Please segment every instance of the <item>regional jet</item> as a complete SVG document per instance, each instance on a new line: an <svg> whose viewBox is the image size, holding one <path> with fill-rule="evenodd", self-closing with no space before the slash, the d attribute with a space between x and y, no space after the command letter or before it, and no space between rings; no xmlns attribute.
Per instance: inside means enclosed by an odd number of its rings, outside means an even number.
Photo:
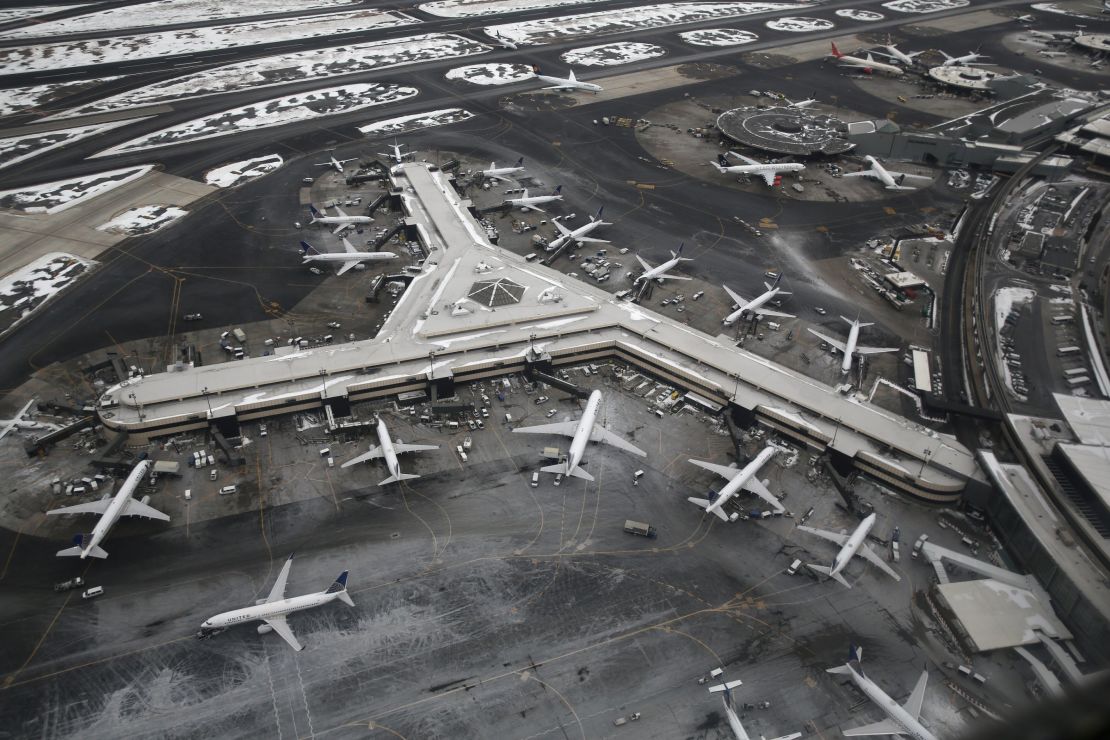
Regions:
<svg viewBox="0 0 1110 740"><path fill-rule="evenodd" d="M360 252L344 237L342 239L345 251L334 253L322 253L304 240L300 242L303 260L301 264L307 264L313 262L341 262L342 264L336 274L341 275L365 261L379 261L396 259L397 255L391 252Z"/></svg>
<svg viewBox="0 0 1110 740"><path fill-rule="evenodd" d="M387 148L392 149L392 153L378 153L378 155L386 158L397 165L402 164L406 158L415 156L415 152L401 152L401 149L408 145L402 144L398 144L395 139L394 145L387 145Z"/></svg>
<svg viewBox="0 0 1110 740"><path fill-rule="evenodd" d="M533 210L546 213L544 209L537 207L541 204L562 200L561 189L562 185L558 185L549 195L529 196L527 188L525 188L521 197L517 198L507 199L503 201L511 207L519 207L523 210Z"/></svg>
<svg viewBox="0 0 1110 740"><path fill-rule="evenodd" d="M871 165L868 169L856 172L843 173L843 177L868 177L880 181L887 190L916 190L917 188L902 185L906 178L931 181L931 177L887 170L875 157L866 154L865 159Z"/></svg>
<svg viewBox="0 0 1110 740"><path fill-rule="evenodd" d="M594 477L579 467L588 442L592 441L608 444L641 457L646 457L647 453L615 434L596 425L596 418L602 399L601 391L595 390L590 395L581 419L577 422L572 421L512 429L514 433L547 434L556 434L572 438L566 460L558 464L542 467L541 471L562 474L592 481Z"/></svg>
<svg viewBox="0 0 1110 740"><path fill-rule="evenodd" d="M121 516L134 516L169 521L170 517L147 504L149 497L145 496L140 500L132 499L132 494L154 464L149 460L142 460L135 466L114 497L109 498L107 494L100 500L47 511L47 515L73 514L97 514L101 515L91 534L79 534L74 537L74 547L57 551L57 556L62 557L76 556L84 559L91 557L103 559L108 557L108 553L99 546Z"/></svg>
<svg viewBox="0 0 1110 740"><path fill-rule="evenodd" d="M323 166L332 168L338 173L342 175L344 172L343 165L347 162L354 161L358 158L351 158L340 160L336 160L334 156L329 155L329 162L323 163L316 163L316 166Z"/></svg>
<svg viewBox="0 0 1110 740"><path fill-rule="evenodd" d="M945 61L940 65L941 67L962 66L966 66L984 59L990 58L988 56L980 54L976 52L956 57L952 57L943 51L939 52L945 57Z"/></svg>
<svg viewBox="0 0 1110 740"><path fill-rule="evenodd" d="M733 698L731 693L733 689L742 685L742 681L736 680L709 687L709 693L724 693L722 699L726 716L730 727L737 740L751 740L735 711ZM772 740L795 740L803 735L799 732L775 738ZM710 676L717 679L724 671L719 668L711 672ZM761 740L767 740L761 735Z"/></svg>
<svg viewBox="0 0 1110 740"><path fill-rule="evenodd" d="M338 234L347 229L352 228L357 224L367 224L372 222L373 218L369 216L351 216L345 213L338 205L334 206L338 216L328 216L326 213L326 207L324 212L317 211L314 206L310 203L309 208L311 216L310 224L314 224L318 223L327 225L338 224L332 233Z"/></svg>
<svg viewBox="0 0 1110 740"><path fill-rule="evenodd" d="M864 674L861 665L862 648L852 646L850 650L850 659L845 665L827 669L828 673L848 675L863 694L887 714L888 719L843 731L845 737L884 735L908 736L916 740L938 740L919 722L928 676L927 670L923 671L905 704L900 705L888 695Z"/></svg>
<svg viewBox="0 0 1110 740"><path fill-rule="evenodd" d="M778 286L781 277L781 273L773 285L765 282L767 291L748 302L725 285L721 285L736 304L738 308L727 316L722 322L725 326L730 326L744 316L753 314L761 316L765 315L786 318L795 318L794 315L765 308L765 304L773 300L779 295L791 295L790 292L782 291Z"/></svg>
<svg viewBox="0 0 1110 740"><path fill-rule="evenodd" d="M602 205L595 216L591 216L588 222L572 230L567 228L558 219L553 222L560 235L549 243L547 249L551 251L557 249L567 242L582 244L587 243L610 243L606 240L586 236L598 227L612 225L611 223L601 220L603 209Z"/></svg>
<svg viewBox="0 0 1110 740"><path fill-rule="evenodd" d="M841 574L854 555L858 554L899 582L901 577L879 556L865 542L866 537L876 522L877 515L873 513L865 518L851 535L834 533L801 525L797 528L831 541L841 546L830 567L807 564L809 568L819 573L835 579L847 588L852 587Z"/></svg>
<svg viewBox="0 0 1110 740"><path fill-rule="evenodd" d="M868 74L878 71L894 76L899 76L903 74L903 70L897 66L874 60L870 53L864 58L844 54L839 51L835 43L831 43L832 56L835 57L839 66L858 69Z"/></svg>
<svg viewBox="0 0 1110 740"><path fill-rule="evenodd" d="M680 256L685 243L679 245L677 252L671 251L672 258L655 267L653 267L638 255L635 255L637 259L646 270L634 281L634 285L643 282L645 283L653 279L661 280L665 279L688 280L693 278L674 275L669 274L668 271L676 266L682 261L694 261L690 258L683 258Z"/></svg>
<svg viewBox="0 0 1110 740"><path fill-rule="evenodd" d="M525 157L520 157L514 166L497 168L495 162L491 162L490 168L486 170L481 170L480 173L487 178L498 179L502 179L506 176L511 175L524 170L523 163Z"/></svg>
<svg viewBox="0 0 1110 740"><path fill-rule="evenodd" d="M580 90L595 92L599 92L603 90L602 86L595 84L586 82L578 81L575 76L572 68L568 71L568 77L564 78L540 74L538 66L533 66L533 72L536 78L543 82L548 83L549 87L541 88L547 90L565 91Z"/></svg>
<svg viewBox="0 0 1110 740"><path fill-rule="evenodd" d="M718 465L694 459L688 459L689 463L713 472L730 481L710 500L690 496L687 500L724 521L735 521L739 515L735 513L730 516L724 512L724 506L742 490L755 494L772 506L778 512L786 511L783 506L758 478L758 473L765 463L775 455L777 449L769 445L750 462L742 468Z"/></svg>
<svg viewBox="0 0 1110 740"><path fill-rule="evenodd" d="M256 627L259 634L277 632L296 652L304 649L291 630L287 622L287 615L299 611L321 606L337 599L353 608L354 604L347 592L348 571L343 571L329 588L320 592L289 598L285 597L286 586L293 558L292 553L285 563L267 598L257 601L255 605L218 614L203 622L196 637L204 639L223 631L232 626L245 622L260 621L265 623Z"/></svg>
<svg viewBox="0 0 1110 740"><path fill-rule="evenodd" d="M367 452L343 463L342 468L346 468L365 461L384 457L390 476L379 482L380 486L404 480L420 478L415 474L405 474L400 471L397 455L401 453L434 450L440 448L436 445L429 445L407 444L400 441L394 443L383 420L379 417L376 427L379 445L373 447Z"/></svg>
<svg viewBox="0 0 1110 740"><path fill-rule="evenodd" d="M761 176L769 187L773 186L779 173L800 171L805 169L805 165L798 163L761 163L756 160L729 150L728 154L741 160L746 163L741 165L728 165L728 160L722 155L718 155L718 161L710 162L721 174L744 174Z"/></svg>
<svg viewBox="0 0 1110 740"><path fill-rule="evenodd" d="M878 348L857 346L858 336L860 328L873 325L873 323L861 323L858 318L853 321L841 316L841 318L851 324L847 341L843 342L832 338L817 331L812 328L807 328L810 332L839 350L843 353L843 357L841 369L844 374L850 373L853 356L895 352L899 348Z"/></svg>

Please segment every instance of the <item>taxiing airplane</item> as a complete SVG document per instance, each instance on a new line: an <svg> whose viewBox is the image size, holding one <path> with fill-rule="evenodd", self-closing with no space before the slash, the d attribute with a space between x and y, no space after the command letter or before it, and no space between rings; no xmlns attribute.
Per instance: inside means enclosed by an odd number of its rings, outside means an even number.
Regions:
<svg viewBox="0 0 1110 740"><path fill-rule="evenodd" d="M499 33L495 31L492 35L496 43L503 48L512 50L516 50L518 47L517 43L503 36Z"/></svg>
<svg viewBox="0 0 1110 740"><path fill-rule="evenodd" d="M562 91L581 90L595 92L599 92L603 90L602 86L595 84L586 82L578 81L575 76L573 69L570 69L566 78L540 74L539 66L533 66L533 72L536 78L543 82L548 83L549 86L541 89L550 90Z"/></svg>
<svg viewBox="0 0 1110 740"><path fill-rule="evenodd" d="M672 275L667 272L683 261L693 261L692 258L683 258L680 256L685 243L681 243L677 251L671 251L672 258L655 267L653 267L638 255L634 255L646 271L634 280L634 285L654 279L660 280L665 279L688 280L693 279L688 277Z"/></svg>
<svg viewBox="0 0 1110 740"><path fill-rule="evenodd" d="M901 705L896 702L864 674L861 664L862 649L852 645L849 653L850 659L845 665L827 669L828 673L848 675L861 692L887 715L887 719L842 732L845 737L881 735L903 735L918 740L937 740L936 736L928 731L920 722L920 717L928 675L927 669L923 671L905 704Z"/></svg>
<svg viewBox="0 0 1110 740"><path fill-rule="evenodd" d="M398 144L395 139L394 145L387 145L387 148L392 149L392 153L378 153L378 155L386 158L397 165L402 164L406 158L415 156L415 152L401 152L401 149L408 145L402 144Z"/></svg>
<svg viewBox="0 0 1110 740"><path fill-rule="evenodd" d="M646 457L647 453L615 434L604 429L596 424L596 418L602 399L601 391L595 390L590 394L581 419L577 422L572 421L526 427L513 428L513 433L546 434L556 434L572 438L565 462L542 467L543 472L560 473L593 482L594 477L579 467L588 442L592 441L608 444L641 457Z"/></svg>
<svg viewBox="0 0 1110 740"><path fill-rule="evenodd" d="M351 459L344 463L341 467L345 468L369 460L384 458L390 476L379 482L379 486L385 485L403 480L420 478L415 474L405 474L400 471L397 455L401 453L423 451L439 449L438 445L429 445L407 444L400 441L394 443L383 420L379 418L377 423L376 430L379 442L379 446L372 447L368 452Z"/></svg>
<svg viewBox="0 0 1110 740"><path fill-rule="evenodd" d="M722 699L726 716L730 727L737 740L751 740L750 736L745 729L735 711L731 690L742 685L742 681L736 680L709 687L709 693L723 693ZM797 732L775 738L772 740L795 740L801 737L803 733ZM715 679L724 672L720 669L716 669L709 674ZM767 740L761 734L761 740Z"/></svg>
<svg viewBox="0 0 1110 740"><path fill-rule="evenodd" d="M718 155L718 161L710 162L721 174L744 174L761 176L769 187L774 186L776 176L783 172L794 172L804 170L805 166L800 163L763 163L730 150L728 154L744 162L742 165L728 165L724 155Z"/></svg>
<svg viewBox="0 0 1110 740"><path fill-rule="evenodd" d="M481 170L480 173L487 178L500 179L524 170L523 163L525 157L520 157L514 166L497 168L495 162L491 162L490 168L485 170Z"/></svg>
<svg viewBox="0 0 1110 740"><path fill-rule="evenodd" d="M870 53L864 58L844 54L839 51L835 43L831 43L832 56L836 58L838 66L859 69L868 75L877 72L882 72L894 76L901 76L904 70L894 65L874 60Z"/></svg>
<svg viewBox="0 0 1110 740"><path fill-rule="evenodd" d="M768 503L778 512L786 511L783 506L758 478L757 474L764 464L776 454L776 448L767 445L755 458L742 468L714 464L694 459L688 459L689 463L717 474L730 481L710 500L688 496L688 500L724 521L734 521L740 516L734 512L731 517L724 512L724 507L728 501L735 497L743 490L753 493Z"/></svg>
<svg viewBox="0 0 1110 740"><path fill-rule="evenodd" d="M343 165L347 162L354 161L358 158L350 158L341 160L337 160L334 156L329 155L329 162L321 163L316 163L316 166L323 166L332 168L338 173L342 175L344 172Z"/></svg>
<svg viewBox="0 0 1110 740"><path fill-rule="evenodd" d="M887 44L880 47L884 50L885 54L891 58L895 59L906 66L912 66L916 63L914 58L924 53L920 51L916 52L904 52L900 50L892 43L888 40Z"/></svg>
<svg viewBox="0 0 1110 740"><path fill-rule="evenodd" d="M223 631L232 626L245 622L262 621L257 630L260 635L276 631L296 652L304 649L291 630L287 622L287 615L294 612L321 606L337 599L353 608L354 604L347 592L348 571L343 571L329 588L320 592L289 598L285 597L286 586L293 558L292 553L285 563L267 598L257 601L255 605L218 614L203 622L196 637L204 639Z"/></svg>
<svg viewBox="0 0 1110 740"><path fill-rule="evenodd" d="M547 249L553 251L569 241L577 244L592 243L610 243L606 240L586 236L598 227L612 225L611 223L601 220L603 209L602 205L595 216L590 216L588 222L574 229L569 229L558 220L552 221L561 235L549 242Z"/></svg>
<svg viewBox="0 0 1110 740"><path fill-rule="evenodd" d="M138 463L125 480L114 497L105 496L97 501L70 506L48 511L47 515L74 514L97 514L101 515L91 534L79 534L74 537L74 547L57 551L57 556L62 557L76 556L84 559L91 557L103 559L108 557L108 553L99 546L121 516L134 516L169 521L169 516L147 505L148 497L138 500L132 498L132 494L154 464L149 460L143 460Z"/></svg>
<svg viewBox="0 0 1110 740"><path fill-rule="evenodd" d="M553 190L551 194L536 196L528 196L528 188L525 188L521 197L508 199L503 201L513 207L518 207L524 210L533 210L546 213L544 209L537 207L541 204L562 200L561 189L561 184Z"/></svg>
<svg viewBox="0 0 1110 740"><path fill-rule="evenodd" d="M841 574L853 557L858 554L899 582L901 577L878 555L864 541L877 520L877 515L873 513L865 518L851 535L835 533L799 524L798 529L818 536L842 546L829 567L807 564L809 568L819 573L835 579L847 588L852 587Z"/></svg>
<svg viewBox="0 0 1110 740"><path fill-rule="evenodd" d="M795 315L764 308L765 304L773 300L780 295L791 295L791 293L780 289L778 285L781 278L781 273L773 284L763 282L767 289L764 293L750 301L744 299L725 285L721 286L739 307L722 320L723 325L730 326L746 315L773 316L785 318L795 318Z"/></svg>
<svg viewBox="0 0 1110 740"><path fill-rule="evenodd" d="M989 58L987 55L982 55L978 53L969 53L963 56L953 57L942 51L939 52L945 57L945 61L940 66L944 67L957 66L964 66Z"/></svg>
<svg viewBox="0 0 1110 740"><path fill-rule="evenodd" d="M347 229L352 228L357 224L367 224L372 222L373 218L369 216L352 216L343 211L338 205L334 206L338 216L327 216L325 207L324 212L319 212L310 202L309 207L311 218L309 224L323 224L328 225L337 224L337 227L333 230L332 234L338 234Z"/></svg>
<svg viewBox="0 0 1110 740"><path fill-rule="evenodd" d="M379 261L396 259L397 255L391 252L360 252L343 236L344 252L328 253L321 252L305 241L300 242L303 260L301 264L307 264L313 262L338 262L342 263L336 274L341 275L365 261Z"/></svg>
<svg viewBox="0 0 1110 740"><path fill-rule="evenodd" d="M808 327L808 330L843 353L842 367L842 373L847 374L851 369L852 360L854 355L863 355L896 352L899 348L878 348L858 346L858 336L860 328L873 325L873 323L861 323L858 318L854 321L841 316L841 318L851 324L847 341L843 342L832 338Z"/></svg>
<svg viewBox="0 0 1110 740"><path fill-rule="evenodd" d="M865 160L871 165L868 169L856 172L843 173L843 177L868 177L880 181L887 190L914 190L918 188L902 185L906 178L931 181L931 177L888 170L872 155L865 155Z"/></svg>

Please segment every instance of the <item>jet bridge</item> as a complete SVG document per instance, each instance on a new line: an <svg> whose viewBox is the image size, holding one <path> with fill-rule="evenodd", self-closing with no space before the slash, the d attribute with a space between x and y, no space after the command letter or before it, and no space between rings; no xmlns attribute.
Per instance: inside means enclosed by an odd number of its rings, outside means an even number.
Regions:
<svg viewBox="0 0 1110 740"><path fill-rule="evenodd" d="M921 551L928 561L935 565L943 560L947 560L954 564L967 569L984 577L993 579L1014 587L1032 591L1039 594L1044 592L1032 577L1018 574L984 561L944 547L926 541L923 545Z"/></svg>

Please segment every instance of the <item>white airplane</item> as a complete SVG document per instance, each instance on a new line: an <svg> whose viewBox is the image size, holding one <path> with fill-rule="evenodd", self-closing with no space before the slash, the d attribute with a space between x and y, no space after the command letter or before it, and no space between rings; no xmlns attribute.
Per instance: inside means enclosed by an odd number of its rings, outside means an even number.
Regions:
<svg viewBox="0 0 1110 740"><path fill-rule="evenodd" d="M797 528L831 541L841 546L830 567L807 564L810 569L834 579L846 587L852 587L841 574L855 554L859 554L899 582L901 576L888 566L885 561L866 544L865 538L876 522L877 515L873 513L865 518L851 535L840 534L801 525Z"/></svg>
<svg viewBox="0 0 1110 740"><path fill-rule="evenodd" d="M716 494L712 501L690 496L688 500L724 521L734 521L740 516L734 512L731 517L724 512L724 507L727 502L738 495L742 489L758 496L779 512L785 511L784 507L757 477L758 470L777 453L775 447L767 446L750 462L742 468L718 465L689 458L688 462L728 479L729 483Z"/></svg>
<svg viewBox="0 0 1110 740"><path fill-rule="evenodd" d="M976 53L969 53L963 56L953 57L943 51L939 52L945 57L945 61L940 65L943 67L958 66L965 66L990 57Z"/></svg>
<svg viewBox="0 0 1110 740"><path fill-rule="evenodd" d="M344 174L343 165L347 162L354 161L358 158L351 158L340 160L335 159L334 155L329 155L329 162L321 163L316 163L316 166L321 166L330 167L340 174Z"/></svg>
<svg viewBox="0 0 1110 740"><path fill-rule="evenodd" d="M378 153L378 155L386 158L398 165L403 163L406 158L415 156L415 152L401 152L401 149L408 145L402 144L398 144L395 139L394 145L387 145L387 148L392 149L392 153Z"/></svg>
<svg viewBox="0 0 1110 740"><path fill-rule="evenodd" d="M259 621L265 622L257 628L258 634L266 634L272 631L278 633L296 652L304 649L291 630L286 618L291 613L324 605L338 599L347 605L353 607L353 602L347 592L348 571L343 571L329 588L320 592L289 598L285 597L286 586L293 558L292 553L285 563L267 598L257 601L255 605L218 614L203 622L196 637L206 638L223 631L230 627L244 622Z"/></svg>
<svg viewBox="0 0 1110 740"><path fill-rule="evenodd" d="M588 442L592 441L608 444L641 457L646 457L647 453L616 435L596 425L596 418L602 399L601 391L595 390L590 394L581 419L577 422L572 421L526 427L513 428L513 433L548 434L556 434L573 438L565 462L540 468L543 472L560 473L593 482L594 477L579 467Z"/></svg>
<svg viewBox="0 0 1110 740"><path fill-rule="evenodd" d="M43 423L35 421L26 421L22 418L34 402L32 398L22 409L20 409L12 419L0 421L0 439L2 439L15 428L26 429L34 429L42 427Z"/></svg>
<svg viewBox="0 0 1110 740"><path fill-rule="evenodd" d="M564 243L571 242L582 244L587 243L610 243L606 240L586 236L598 227L612 225L611 223L601 220L603 209L603 205L594 216L590 216L588 222L572 230L567 228L559 221L552 221L561 235L549 242L547 249L552 251L561 247Z"/></svg>
<svg viewBox="0 0 1110 740"><path fill-rule="evenodd" d="M515 166L497 168L495 162L491 162L490 169L482 170L479 173L488 178L501 179L508 175L511 175L524 170L523 163L525 157L520 157Z"/></svg>
<svg viewBox="0 0 1110 740"><path fill-rule="evenodd" d="M746 163L741 165L729 165L723 155L719 155L718 161L710 163L722 174L744 174L761 176L769 187L774 186L776 177L779 173L805 170L805 165L798 163L763 163L730 150L728 154L741 160Z"/></svg>
<svg viewBox="0 0 1110 740"><path fill-rule="evenodd" d="M150 460L143 460L135 466L114 497L105 496L97 501L65 507L46 512L49 515L72 514L97 514L101 515L91 534L79 534L74 537L74 547L58 551L57 556L64 557L76 556L85 559L91 557L103 559L108 557L108 553L99 546L121 516L134 516L169 521L169 516L147 505L148 496L139 501L130 497L153 465Z"/></svg>
<svg viewBox="0 0 1110 740"><path fill-rule="evenodd" d="M547 90L581 90L595 92L599 92L603 90L601 86L596 84L579 81L576 78L572 68L569 70L568 77L564 78L540 74L538 66L533 66L533 72L535 77L541 81L549 84L549 87L541 88Z"/></svg>
<svg viewBox="0 0 1110 740"><path fill-rule="evenodd" d="M515 50L518 48L518 44L507 38L495 31L492 35L498 45L506 49Z"/></svg>
<svg viewBox="0 0 1110 740"><path fill-rule="evenodd" d="M731 691L742 684L741 680L736 680L709 687L709 693L718 693L723 692L724 696L722 697L725 713L736 740L751 740L735 711ZM775 738L772 740L795 740L801 737L803 733L797 732ZM709 674L715 679L724 672L720 669L716 669ZM761 740L767 740L764 736L760 735Z"/></svg>
<svg viewBox="0 0 1110 740"><path fill-rule="evenodd" d="M307 264L313 262L342 262L336 275L341 275L365 261L379 261L396 259L397 255L391 252L360 252L343 236L344 252L330 253L322 253L305 241L301 241L302 264Z"/></svg>
<svg viewBox="0 0 1110 740"><path fill-rule="evenodd" d="M834 339L815 330L807 327L809 331L842 352L843 356L841 369L844 374L850 373L853 356L895 352L899 348L878 348L858 346L858 336L860 328L873 325L873 323L861 323L858 318L853 321L841 316L841 318L851 324L847 342Z"/></svg>
<svg viewBox="0 0 1110 740"><path fill-rule="evenodd" d="M682 261L693 261L692 258L683 258L680 256L684 246L683 242L676 252L672 251L672 258L655 267L653 267L638 255L634 255L646 271L636 279L633 284L637 284L655 279L661 280L665 279L688 280L693 278L668 274L668 271L676 266Z"/></svg>
<svg viewBox="0 0 1110 740"><path fill-rule="evenodd" d="M818 102L816 98L805 99L797 102L784 98L783 100L787 103L787 107L795 109L805 109L809 108Z"/></svg>
<svg viewBox="0 0 1110 740"><path fill-rule="evenodd" d="M889 43L880 47L884 50L886 55L894 59L907 66L913 66L915 63L915 58L923 53L922 51L914 52L904 52L900 50L893 43Z"/></svg>
<svg viewBox="0 0 1110 740"><path fill-rule="evenodd" d="M365 461L384 457L390 476L379 482L379 486L404 480L420 478L415 474L405 474L400 471L397 455L401 453L423 451L439 449L437 445L406 444L400 441L394 443L383 420L379 417L376 429L379 442L379 446L372 447L368 452L351 459L344 463L341 467L346 468Z"/></svg>
<svg viewBox="0 0 1110 740"><path fill-rule="evenodd" d="M523 210L533 210L546 213L544 209L537 207L541 204L562 200L561 189L562 185L558 185L550 195L530 196L526 187L521 197L508 199L504 202L512 207L519 207Z"/></svg>
<svg viewBox="0 0 1110 740"><path fill-rule="evenodd" d="M347 229L352 228L357 224L367 224L372 222L373 218L369 216L352 216L343 211L338 205L334 206L338 216L330 216L326 215L326 207L324 212L317 211L314 206L310 203L309 208L311 216L310 224L314 224L318 223L328 225L337 224L337 227L333 230L332 234L338 234Z"/></svg>
<svg viewBox="0 0 1110 740"><path fill-rule="evenodd" d="M863 158L870 164L869 168L861 171L844 173L843 177L868 177L880 181L887 190L916 190L917 188L901 185L906 178L932 181L931 177L893 171L887 169L876 159L871 155L867 155Z"/></svg>
<svg viewBox="0 0 1110 740"><path fill-rule="evenodd" d="M844 54L839 51L835 43L831 43L832 54L836 59L839 66L859 69L868 74L878 71L895 76L903 75L903 70L897 66L874 60L870 53L864 58Z"/></svg>
<svg viewBox="0 0 1110 740"><path fill-rule="evenodd" d="M751 314L773 316L785 318L795 318L794 315L762 307L779 295L791 295L791 293L780 289L778 285L781 278L781 273L773 285L765 282L767 291L750 301L744 299L725 285L721 285L732 299L739 307L725 318L722 322L724 326L730 326L746 314Z"/></svg>
<svg viewBox="0 0 1110 740"><path fill-rule="evenodd" d="M848 675L863 694L887 714L888 719L848 730L842 731L845 737L880 735L908 736L917 740L937 740L936 736L926 730L919 720L923 703L928 676L927 670L923 671L905 704L900 705L890 697L863 673L861 665L862 649L854 646L850 649L850 660L845 665L827 669L828 673Z"/></svg>

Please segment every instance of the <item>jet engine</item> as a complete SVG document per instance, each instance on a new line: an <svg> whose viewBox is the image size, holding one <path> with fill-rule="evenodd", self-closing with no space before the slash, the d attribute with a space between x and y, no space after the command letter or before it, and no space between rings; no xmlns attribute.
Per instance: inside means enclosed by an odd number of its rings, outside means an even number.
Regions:
<svg viewBox="0 0 1110 740"><path fill-rule="evenodd" d="M262 635L267 634L273 631L273 628L268 624L262 624L257 627L258 634Z"/></svg>

